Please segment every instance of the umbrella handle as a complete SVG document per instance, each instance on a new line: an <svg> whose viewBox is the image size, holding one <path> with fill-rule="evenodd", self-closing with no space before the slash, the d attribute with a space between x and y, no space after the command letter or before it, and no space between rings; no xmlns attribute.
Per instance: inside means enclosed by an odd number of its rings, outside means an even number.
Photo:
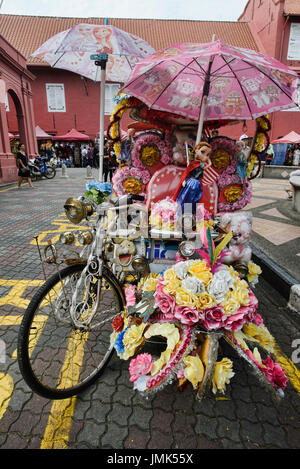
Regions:
<svg viewBox="0 0 300 469"><path fill-rule="evenodd" d="M202 104L201 105L201 109L198 126L196 141L196 146L201 140L202 133L203 127L204 117L207 101L207 96L203 96Z"/></svg>
<svg viewBox="0 0 300 469"><path fill-rule="evenodd" d="M103 180L103 168L104 146L104 117L105 95L105 89L106 69L101 67L100 93L100 120L99 125L100 123L99 132L99 181L102 182Z"/></svg>

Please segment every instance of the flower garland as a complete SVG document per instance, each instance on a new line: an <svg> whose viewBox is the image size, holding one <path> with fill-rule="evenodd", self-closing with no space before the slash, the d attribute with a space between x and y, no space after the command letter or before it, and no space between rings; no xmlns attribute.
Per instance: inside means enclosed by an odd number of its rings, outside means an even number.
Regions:
<svg viewBox="0 0 300 469"><path fill-rule="evenodd" d="M125 112L127 112L131 107L135 105L135 99L129 95L119 95L113 100L117 103L112 113L111 112L110 123L107 132L108 136L113 142L114 149L117 159L121 151L120 134L120 121Z"/></svg>
<svg viewBox="0 0 300 469"><path fill-rule="evenodd" d="M176 215L178 207L178 203L167 196L167 198L152 204L151 210L151 214L149 220L152 227L161 230L165 230L163 229L174 231L174 226L176 219Z"/></svg>
<svg viewBox="0 0 300 469"><path fill-rule="evenodd" d="M262 116L256 119L256 132L254 140L253 148L250 155L248 159L247 173L248 179L252 179L256 177L259 172L261 163L260 154L268 149L270 142L269 136L267 132L269 131L271 127L270 122L267 115L266 116ZM251 173L254 167L254 164L258 158L259 164L258 170L255 175L251 177ZM265 146L265 141L267 143Z"/></svg>
<svg viewBox="0 0 300 469"><path fill-rule="evenodd" d="M287 379L282 369L268 356L264 361L255 349L252 353L246 342L254 342L270 353L274 352L275 340L264 325L262 317L257 313L258 301L246 282L240 279L239 274L230 266L218 263L212 264L205 255L202 259L178 261L162 275L152 274L144 279L136 286L126 286L126 309L113 320L113 332L110 340L120 358L131 359L129 367L130 380L134 385L134 389L146 393L158 390L176 378L180 386L189 381L198 393L206 379L207 373L211 373L212 393L225 392L226 386L234 375L232 361L225 357L219 362L209 359L206 345L209 338L199 342L199 334L221 332L231 345L241 349L243 358L248 360L275 390L283 391L287 383ZM149 353L136 354L147 340L154 336L165 337L166 348L155 362ZM154 303L146 320L134 315L134 308L142 301L147 301L152 298ZM249 273L251 281L260 273L259 267L252 263Z"/></svg>
<svg viewBox="0 0 300 469"><path fill-rule="evenodd" d="M128 194L144 194L145 186L149 181L151 177L150 173L146 170L141 170L137 168L125 166L126 167L119 168L115 171L113 176L112 181L113 188L117 196Z"/></svg>
<svg viewBox="0 0 300 469"><path fill-rule="evenodd" d="M172 163L172 152L171 141L168 133L167 132L164 140L160 135L155 135L152 133L145 133L137 138L132 153L132 161L134 166L141 169L144 169L148 167L152 167L156 165L160 162L166 165Z"/></svg>

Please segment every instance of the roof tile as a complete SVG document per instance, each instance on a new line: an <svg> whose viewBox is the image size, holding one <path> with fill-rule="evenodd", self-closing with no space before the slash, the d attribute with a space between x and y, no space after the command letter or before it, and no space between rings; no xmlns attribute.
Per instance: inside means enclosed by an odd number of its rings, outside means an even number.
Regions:
<svg viewBox="0 0 300 469"><path fill-rule="evenodd" d="M211 41L213 35L227 43L235 46L259 50L247 23L243 22L213 21L179 20L151 19L133 19L111 18L108 23L142 38L152 45L155 50L159 50L177 43L186 42L202 43ZM74 25L80 23L104 24L106 18L73 18L34 16L11 15L3 14L0 17L0 27L1 35L27 58L43 43L52 36L59 32L70 28ZM28 64L41 64L40 59L28 59Z"/></svg>

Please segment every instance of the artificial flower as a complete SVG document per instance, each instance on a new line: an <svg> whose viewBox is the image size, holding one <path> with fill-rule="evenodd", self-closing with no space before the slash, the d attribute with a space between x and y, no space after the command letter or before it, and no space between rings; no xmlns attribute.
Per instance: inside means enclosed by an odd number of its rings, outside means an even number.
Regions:
<svg viewBox="0 0 300 469"><path fill-rule="evenodd" d="M270 353L273 353L274 351L275 344L275 340L266 327L262 326L263 325L258 326L252 323L249 323L244 325L242 331L243 329L243 332L250 341L254 341L259 342L260 345L266 350Z"/></svg>
<svg viewBox="0 0 300 469"><path fill-rule="evenodd" d="M130 307L134 306L136 303L135 290L136 292L136 286L132 285L127 285L125 289L126 305L127 308Z"/></svg>
<svg viewBox="0 0 300 469"><path fill-rule="evenodd" d="M188 306L184 305L180 306L176 305L174 312L174 317L183 324L190 325L192 325L196 324L199 320L199 314L197 308L195 307Z"/></svg>
<svg viewBox="0 0 300 469"><path fill-rule="evenodd" d="M164 286L159 280L158 282L156 290L154 294L156 307L159 308L164 315L166 319L172 319L174 315L174 309L176 304L175 299L173 296L167 294L164 290Z"/></svg>
<svg viewBox="0 0 300 469"><path fill-rule="evenodd" d="M227 317L224 322L224 327L226 330L235 331L242 328L246 321L245 315L241 312L238 311L238 312Z"/></svg>
<svg viewBox="0 0 300 469"><path fill-rule="evenodd" d="M196 307L198 302L198 300L197 296L193 294L188 292L182 288L178 288L177 287L175 296L177 305L187 306Z"/></svg>
<svg viewBox="0 0 300 469"><path fill-rule="evenodd" d="M205 286L203 282L199 279L196 277L194 277L189 276L182 280L181 284L182 288L188 292L196 295L197 294L203 293L205 290Z"/></svg>
<svg viewBox="0 0 300 469"><path fill-rule="evenodd" d="M283 390L285 389L287 384L288 380L283 370L278 363L274 362L268 355L267 359L262 361L262 363L265 368L265 373L269 382L274 385L275 388L279 388Z"/></svg>
<svg viewBox="0 0 300 469"><path fill-rule="evenodd" d="M261 268L257 265L251 261L249 261L248 266L248 274L247 279L250 284L255 285L257 282L258 274L259 276L262 272Z"/></svg>
<svg viewBox="0 0 300 469"><path fill-rule="evenodd" d="M116 335L116 338L114 342L114 347L117 352L118 356L120 356L121 357L125 350L124 341L124 336L128 328L128 327Z"/></svg>
<svg viewBox="0 0 300 469"><path fill-rule="evenodd" d="M151 375L154 376L162 369L169 360L173 350L167 349L166 350L162 352L159 358L153 364L151 372Z"/></svg>
<svg viewBox="0 0 300 469"><path fill-rule="evenodd" d="M143 292L147 293L155 291L157 286L158 280L159 279L151 276L150 276L148 277L147 277L143 285L142 290Z"/></svg>
<svg viewBox="0 0 300 469"><path fill-rule="evenodd" d="M138 378L144 375L147 375L151 370L153 364L152 361L152 357L149 353L145 353L138 355L136 358L131 360L130 363L129 367L130 381L131 381L135 382Z"/></svg>
<svg viewBox="0 0 300 469"><path fill-rule="evenodd" d="M204 293L200 293L197 297L198 300L197 303L198 308L201 310L208 308L210 308L215 304L215 300L214 299L209 293L205 292Z"/></svg>
<svg viewBox="0 0 300 469"><path fill-rule="evenodd" d="M241 306L245 306L249 304L250 301L249 296L248 288L244 286L240 285L237 285L234 289L231 294L232 298L235 298L237 301Z"/></svg>
<svg viewBox="0 0 300 469"><path fill-rule="evenodd" d="M237 299L234 295L232 291L230 290L226 296L225 300L221 302L222 305L227 316L228 315L229 316L236 313L238 310L240 306L240 304Z"/></svg>
<svg viewBox="0 0 300 469"><path fill-rule="evenodd" d="M233 364L231 360L225 357L221 361L216 363L215 367L212 381L213 387L213 392L215 395L218 391L224 394L226 386L226 384L229 384L230 380L234 375L235 374L232 369Z"/></svg>
<svg viewBox="0 0 300 469"><path fill-rule="evenodd" d="M222 269L215 273L213 277L210 281L207 288L208 293L214 298L216 302L220 303L225 300L227 294L230 288L232 288L234 284L234 280L229 271L225 269L226 270Z"/></svg>
<svg viewBox="0 0 300 469"><path fill-rule="evenodd" d="M112 326L115 332L120 332L123 328L124 324L124 320L122 315L120 314L114 317L112 322Z"/></svg>
<svg viewBox="0 0 300 469"><path fill-rule="evenodd" d="M192 356L191 355L183 359L184 364L185 362L184 374L185 378L189 380L192 384L194 389L196 389L199 383L203 380L204 374L204 367L202 362L198 355Z"/></svg>
<svg viewBox="0 0 300 469"><path fill-rule="evenodd" d="M178 278L182 280L187 276L187 273L191 262L189 261L179 261L181 262L177 262L173 267L175 273Z"/></svg>
<svg viewBox="0 0 300 469"><path fill-rule="evenodd" d="M167 349L173 351L173 350L179 341L180 337L180 334L178 328L174 325L176 324L168 323L155 323L150 326L145 333L145 338L149 338L153 336L161 336L167 338Z"/></svg>
<svg viewBox="0 0 300 469"><path fill-rule="evenodd" d="M140 324L140 325L133 324L133 325L127 328L124 334L123 339L124 350L123 353L123 357L125 360L133 356L136 350L142 343L144 339L143 337L143 333L146 326L145 322Z"/></svg>
<svg viewBox="0 0 300 469"><path fill-rule="evenodd" d="M205 261L201 260L198 261L198 260L191 263L188 268L188 272L192 275L196 275L195 276L206 284L210 281L213 276L210 270Z"/></svg>
<svg viewBox="0 0 300 469"><path fill-rule="evenodd" d="M207 330L216 330L222 327L223 327L223 322L227 317L222 307L218 305L214 306L206 309L201 312L199 316L201 320L202 323Z"/></svg>

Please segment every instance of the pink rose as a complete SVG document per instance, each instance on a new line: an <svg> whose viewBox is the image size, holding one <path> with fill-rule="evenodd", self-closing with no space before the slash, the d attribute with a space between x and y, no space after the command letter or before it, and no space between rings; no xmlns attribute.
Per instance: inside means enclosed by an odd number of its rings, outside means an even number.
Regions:
<svg viewBox="0 0 300 469"><path fill-rule="evenodd" d="M135 292L136 288L137 287L133 285L129 285L125 288L126 306L126 307L130 307L135 305L136 301Z"/></svg>
<svg viewBox="0 0 300 469"><path fill-rule="evenodd" d="M183 324L189 325L193 325L199 321L199 314L197 308L195 308L188 306L178 306L176 305L174 312L174 317L178 320Z"/></svg>
<svg viewBox="0 0 300 469"><path fill-rule="evenodd" d="M237 313L227 317L224 322L224 328L227 330L235 331L241 329L244 324L247 320L243 311L239 311L242 309L240 308Z"/></svg>
<svg viewBox="0 0 300 469"><path fill-rule="evenodd" d="M163 283L162 285L159 280L157 286L156 291L154 295L156 301L156 305L164 315L165 318L170 320L174 319L174 310L176 305L175 298L168 294L164 292L163 287Z"/></svg>
<svg viewBox="0 0 300 469"><path fill-rule="evenodd" d="M129 365L130 381L131 381L135 382L139 377L145 375L151 371L152 365L152 356L149 354L145 353L137 356L136 358L131 360Z"/></svg>
<svg viewBox="0 0 300 469"><path fill-rule="evenodd" d="M200 318L204 326L207 330L214 330L223 327L223 323L224 321L227 317L222 307L218 306L213 306L215 307L205 309L202 313L201 312Z"/></svg>

